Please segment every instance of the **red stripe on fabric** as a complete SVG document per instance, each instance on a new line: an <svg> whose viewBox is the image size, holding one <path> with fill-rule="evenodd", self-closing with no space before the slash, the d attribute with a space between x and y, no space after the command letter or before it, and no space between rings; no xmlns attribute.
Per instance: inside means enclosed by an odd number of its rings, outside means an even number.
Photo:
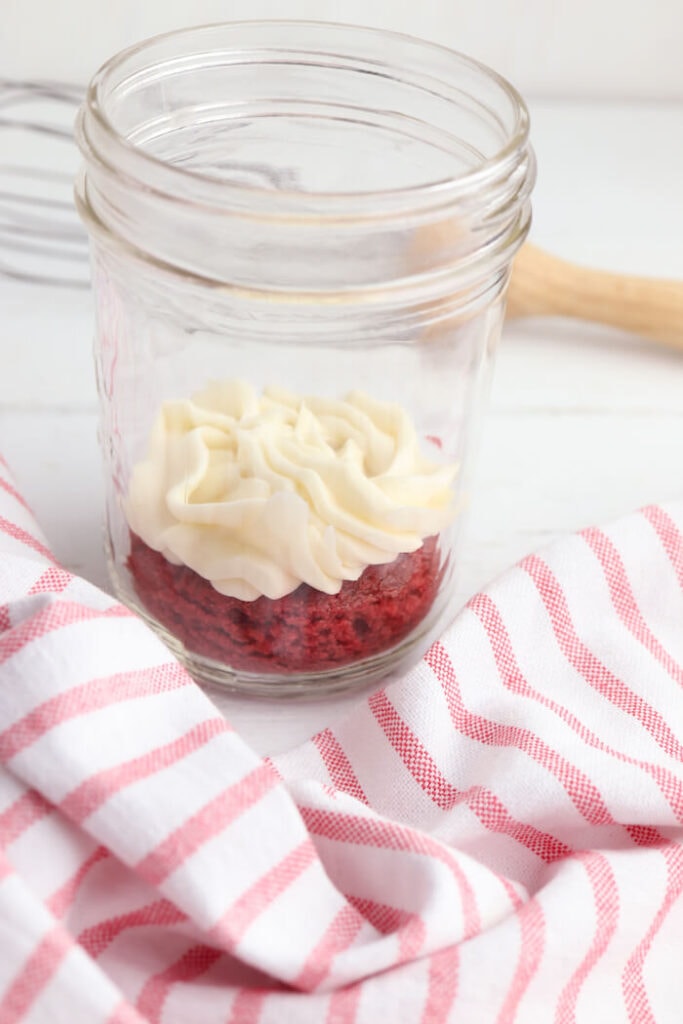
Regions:
<svg viewBox="0 0 683 1024"><path fill-rule="evenodd" d="M47 907L55 917L61 918L67 913L74 901L78 891L92 869L99 863L110 858L110 852L103 846L98 846L80 866L71 878L52 894L46 902Z"/></svg>
<svg viewBox="0 0 683 1024"><path fill-rule="evenodd" d="M399 944L398 954L395 962L397 966L411 961L417 958L424 945L427 933L427 928L422 918L416 915L408 924L397 933Z"/></svg>
<svg viewBox="0 0 683 1024"><path fill-rule="evenodd" d="M446 852L439 847L438 843L425 833L411 830L387 819L366 817L346 812L300 806L299 811L309 832L334 841L375 848L414 853L427 856L434 856L450 866L451 859Z"/></svg>
<svg viewBox="0 0 683 1024"><path fill-rule="evenodd" d="M651 776L679 821L683 823L683 784L673 773L659 765L632 757L608 745L592 731L566 707L532 687L523 675L516 660L509 635L499 611L488 595L478 593L468 604L468 608L476 615L487 635L503 685L513 693L536 702L550 711L560 719L586 744L623 763L637 767Z"/></svg>
<svg viewBox="0 0 683 1024"><path fill-rule="evenodd" d="M399 942L399 953L396 961L397 965L413 959L417 956L424 943L426 935L426 927L420 915L368 899L347 895L348 902L382 935L395 935Z"/></svg>
<svg viewBox="0 0 683 1024"><path fill-rule="evenodd" d="M425 833L415 831L385 819L368 818L347 813L299 806L299 811L309 832L334 841L383 849L414 853L419 855L433 858L446 866L452 875L460 896L463 913L463 938L468 939L478 932L480 924L474 893L456 857Z"/></svg>
<svg viewBox="0 0 683 1024"><path fill-rule="evenodd" d="M73 947L73 942L67 933L59 926L54 926L38 943L0 1000L0 1024L17 1024L29 1011L31 1007L44 991L59 968L64 958Z"/></svg>
<svg viewBox="0 0 683 1024"><path fill-rule="evenodd" d="M496 1024L511 1024L515 1019L521 1002L541 962L545 946L545 920L541 907L535 897L519 907L516 915L520 930L520 952L514 975L500 1011L496 1019Z"/></svg>
<svg viewBox="0 0 683 1024"><path fill-rule="evenodd" d="M446 779L429 752L400 716L388 699L384 691L379 691L369 699L368 704L390 743L401 759L406 768L433 802L442 809L450 810L459 804L466 804L488 831L509 836L546 863L568 856L571 851L567 845L555 837L528 824L513 818L501 800L489 790L478 785L465 791L460 790Z"/></svg>
<svg viewBox="0 0 683 1024"><path fill-rule="evenodd" d="M285 781L281 771L271 757L265 756L263 759L263 763L269 767L274 773L280 781Z"/></svg>
<svg viewBox="0 0 683 1024"><path fill-rule="evenodd" d="M370 924L382 935L387 935L397 932L413 919L415 915L408 911L364 898L348 895L347 900L363 917Z"/></svg>
<svg viewBox="0 0 683 1024"><path fill-rule="evenodd" d="M0 815L0 848L5 849L14 842L29 828L52 812L53 806L41 794L34 790L28 790Z"/></svg>
<svg viewBox="0 0 683 1024"><path fill-rule="evenodd" d="M26 646L40 639L49 633L77 624L90 621L124 618L130 618L133 614L121 605L114 605L105 610L94 609L74 602L56 601L42 607L35 615L22 621L11 630L0 637L0 664L18 653Z"/></svg>
<svg viewBox="0 0 683 1024"><path fill-rule="evenodd" d="M2 477L0 477L0 488L3 490L14 499L28 512L33 516L33 513L29 505L23 497L15 487Z"/></svg>
<svg viewBox="0 0 683 1024"><path fill-rule="evenodd" d="M96 960L118 936L132 928L153 926L168 927L187 921L187 916L168 900L162 898L137 909L105 920L82 931L76 941Z"/></svg>
<svg viewBox="0 0 683 1024"><path fill-rule="evenodd" d="M424 660L432 669L444 693L454 728L467 737L483 744L496 747L515 747L535 761L558 781L576 808L586 821L594 825L614 824L614 819L597 787L588 776L528 729L518 726L500 724L469 711L465 706L450 657L442 644L437 641L424 656Z"/></svg>
<svg viewBox="0 0 683 1024"><path fill-rule="evenodd" d="M649 847L663 845L667 842L662 833L652 826L636 825L630 825L625 827L635 845Z"/></svg>
<svg viewBox="0 0 683 1024"><path fill-rule="evenodd" d="M683 891L683 848L676 844L672 844L662 852L667 868L667 885L663 900L651 924L643 938L629 958L622 974L622 988L630 1024L658 1024L650 1005L643 975L644 964L654 941L667 915Z"/></svg>
<svg viewBox="0 0 683 1024"><path fill-rule="evenodd" d="M534 583L545 606L559 648L577 673L581 675L587 684L618 709L636 720L642 727L669 756L683 761L683 747L661 714L602 663L578 636L562 589L548 566L538 556L528 556L520 564Z"/></svg>
<svg viewBox="0 0 683 1024"><path fill-rule="evenodd" d="M665 669L676 683L683 686L683 668L668 652L651 631L637 604L623 561L615 545L605 534L596 529L587 529L581 534L596 556L602 568L608 585L613 606L622 622L634 637Z"/></svg>
<svg viewBox="0 0 683 1024"><path fill-rule="evenodd" d="M54 565L59 565L51 551L42 543L30 534L29 532L1 516L0 517L0 532L21 543L35 552L39 554Z"/></svg>
<svg viewBox="0 0 683 1024"><path fill-rule="evenodd" d="M225 789L196 813L191 816L139 862L135 869L137 873L152 885L158 886L189 859L202 845L225 830L227 826L254 805L275 786L279 784L277 778L265 764L258 764L248 775Z"/></svg>
<svg viewBox="0 0 683 1024"><path fill-rule="evenodd" d="M463 939L466 940L480 932L481 926L480 917L475 895L469 880L458 861L454 860L449 866L454 877L460 894L464 924L464 932Z"/></svg>
<svg viewBox="0 0 683 1024"><path fill-rule="evenodd" d="M122 1001L115 1006L113 1011L107 1019L106 1024L147 1024L143 1017L126 1001Z"/></svg>
<svg viewBox="0 0 683 1024"><path fill-rule="evenodd" d="M39 577L27 592L27 596L32 596L43 593L62 593L74 578L70 573L58 566L51 564ZM0 609L0 633L7 631L11 626L11 619L8 605L2 605Z"/></svg>
<svg viewBox="0 0 683 1024"><path fill-rule="evenodd" d="M14 868L10 861L0 851L0 882L14 873Z"/></svg>
<svg viewBox="0 0 683 1024"><path fill-rule="evenodd" d="M249 927L318 857L313 843L307 838L253 884L222 915L219 921L208 931L212 941L218 942L225 948L232 950L239 942Z"/></svg>
<svg viewBox="0 0 683 1024"><path fill-rule="evenodd" d="M182 736L167 744L159 746L139 757L103 770L87 779L60 802L60 810L74 821L80 824L112 797L125 788L173 765L200 749L217 736L231 732L231 728L223 718L212 718L198 724Z"/></svg>
<svg viewBox="0 0 683 1024"><path fill-rule="evenodd" d="M165 1002L172 987L180 983L191 983L204 974L223 956L222 952L205 945L198 944L190 948L175 962L163 971L149 978L145 984L136 1002L137 1008L150 1024L159 1024Z"/></svg>
<svg viewBox="0 0 683 1024"><path fill-rule="evenodd" d="M443 1024L447 1021L457 994L459 977L459 952L457 947L451 946L432 955L429 964L429 975L427 999L421 1019L421 1024Z"/></svg>
<svg viewBox="0 0 683 1024"><path fill-rule="evenodd" d="M177 662L170 662L159 666L98 678L74 687L43 702L0 734L0 762L6 763L53 729L67 721L121 702L160 694L193 684L184 669Z"/></svg>
<svg viewBox="0 0 683 1024"><path fill-rule="evenodd" d="M555 1024L574 1024L576 1017L576 1005L581 988L590 973L604 954L616 930L619 913L619 891L608 860L601 854L591 851L575 855L582 862L587 873L593 892L593 899L596 912L595 934L588 952L560 995L555 1016Z"/></svg>
<svg viewBox="0 0 683 1024"><path fill-rule="evenodd" d="M333 732L328 728L313 737L313 742L321 756L335 788L352 796L369 806L369 802L346 754Z"/></svg>
<svg viewBox="0 0 683 1024"><path fill-rule="evenodd" d="M514 910L519 910L524 904L524 902L520 895L509 880L503 876L499 876L499 880L507 895Z"/></svg>
<svg viewBox="0 0 683 1024"><path fill-rule="evenodd" d="M51 566L43 572L39 578L32 586L28 592L29 596L41 593L62 593L68 586L74 578L71 573L59 567Z"/></svg>
<svg viewBox="0 0 683 1024"><path fill-rule="evenodd" d="M449 810L464 800L464 793L445 778L429 752L401 717L389 700L385 691L379 691L370 697L368 705L385 735L408 771L431 800L442 809Z"/></svg>
<svg viewBox="0 0 683 1024"><path fill-rule="evenodd" d="M302 969L294 982L295 986L307 992L311 992L318 988L328 975L335 957L351 946L363 927L365 921L352 905L346 904L337 913L322 937L309 955Z"/></svg>
<svg viewBox="0 0 683 1024"><path fill-rule="evenodd" d="M258 1024L267 994L260 990L242 989L235 997L227 1024Z"/></svg>
<svg viewBox="0 0 683 1024"><path fill-rule="evenodd" d="M641 511L643 515L654 529L676 573L681 589L683 589L683 535L671 517L658 506L648 506Z"/></svg>
<svg viewBox="0 0 683 1024"><path fill-rule="evenodd" d="M355 1021L363 988L362 983L357 983L337 990L332 993L328 1005L328 1009L324 1024L351 1024Z"/></svg>

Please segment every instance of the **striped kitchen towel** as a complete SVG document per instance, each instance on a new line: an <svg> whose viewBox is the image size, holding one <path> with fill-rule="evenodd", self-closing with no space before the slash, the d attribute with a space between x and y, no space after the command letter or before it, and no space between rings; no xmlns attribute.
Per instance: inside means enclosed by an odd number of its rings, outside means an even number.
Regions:
<svg viewBox="0 0 683 1024"><path fill-rule="evenodd" d="M254 754L140 620L109 597L57 565L5 466L0 471L0 1024L348 1024L679 1022L683 1001L683 506L646 509L605 530L590 529L524 561L468 604L454 625L409 675L363 701L343 724L272 762Z"/></svg>

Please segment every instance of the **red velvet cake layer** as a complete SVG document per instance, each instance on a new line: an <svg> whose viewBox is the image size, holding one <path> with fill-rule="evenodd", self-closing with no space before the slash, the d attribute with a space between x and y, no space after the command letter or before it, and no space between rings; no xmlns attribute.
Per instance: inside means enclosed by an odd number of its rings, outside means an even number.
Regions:
<svg viewBox="0 0 683 1024"><path fill-rule="evenodd" d="M128 565L140 600L149 613L169 630L190 652L225 664L238 671L257 673L298 673L331 670L375 655L397 644L421 622L431 607L439 587L441 575L437 538L429 537L415 553L401 554L390 564L367 567L357 582L346 581L337 595L327 595L304 584L277 601L263 596L249 603L218 593L209 582L187 567L173 565L132 533Z"/></svg>

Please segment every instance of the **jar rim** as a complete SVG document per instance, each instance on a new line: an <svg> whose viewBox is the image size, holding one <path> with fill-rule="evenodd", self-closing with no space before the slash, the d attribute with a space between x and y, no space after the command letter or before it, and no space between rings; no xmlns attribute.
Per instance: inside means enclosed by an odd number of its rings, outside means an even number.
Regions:
<svg viewBox="0 0 683 1024"><path fill-rule="evenodd" d="M454 49L410 34L333 21L285 19L223 21L181 29L153 36L120 51L103 64L91 80L79 118L77 133L81 149L136 182L193 204L223 209L230 207L281 218L284 207L287 219L324 221L344 219L376 220L402 213L430 210L454 203L508 175L529 141L529 115L525 102L516 88L494 69ZM162 160L125 137L116 128L106 109L105 86L136 58L174 40L199 40L219 31L268 33L277 30L323 30L338 38L373 40L411 47L417 57L431 55L478 76L482 81L494 86L508 102L513 118L504 142L494 155L483 158L476 167L446 178L393 188L355 192L275 190L260 185L231 182ZM264 41L263 52L276 53L279 48ZM340 49L336 56L354 56ZM320 49L315 55L334 56ZM102 153L102 143L108 148L106 158ZM212 50L200 52L208 57Z"/></svg>

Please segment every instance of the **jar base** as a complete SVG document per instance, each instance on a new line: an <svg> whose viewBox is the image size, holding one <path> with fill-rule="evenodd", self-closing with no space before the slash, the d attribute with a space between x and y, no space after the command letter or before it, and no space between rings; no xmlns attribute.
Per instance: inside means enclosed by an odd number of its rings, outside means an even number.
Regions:
<svg viewBox="0 0 683 1024"><path fill-rule="evenodd" d="M406 668L411 652L420 644L433 619L433 607L444 573L437 537L427 538L416 552L401 554L385 566L368 566L357 581L346 581L337 595L322 594L303 584L295 592L275 601L263 596L250 604L223 595L187 566L173 564L131 532L129 553L124 572L110 550L110 573L123 601L133 608L158 634L199 682L248 695L316 698L323 693L335 694L381 680L393 671Z"/></svg>
<svg viewBox="0 0 683 1024"><path fill-rule="evenodd" d="M407 636L398 644L377 654L350 664L320 671L276 674L253 673L233 670L221 663L190 651L160 623L151 616L142 603L123 586L115 573L109 570L117 597L141 618L159 637L198 684L204 688L214 688L243 697L300 699L312 701L362 689L370 684L379 683L391 677L397 677L417 662L426 646L426 639L433 629L438 615L430 614Z"/></svg>

